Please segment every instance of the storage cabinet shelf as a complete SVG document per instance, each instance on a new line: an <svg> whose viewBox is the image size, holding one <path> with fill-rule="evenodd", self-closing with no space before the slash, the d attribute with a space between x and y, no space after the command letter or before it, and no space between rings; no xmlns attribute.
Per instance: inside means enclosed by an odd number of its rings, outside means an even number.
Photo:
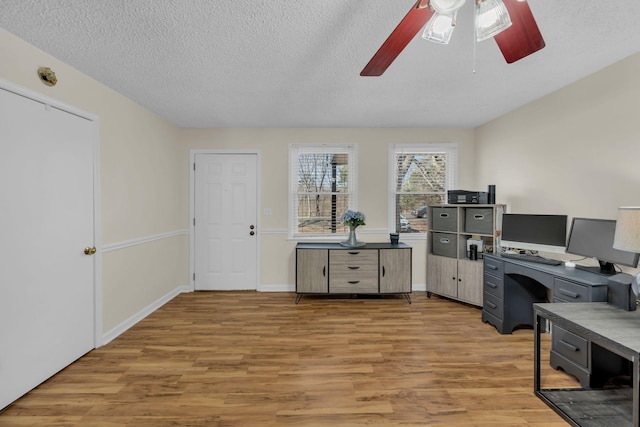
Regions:
<svg viewBox="0 0 640 427"><path fill-rule="evenodd" d="M412 284L412 248L405 244L392 245L388 243L367 243L364 247L350 248L344 247L336 243L298 243L296 249L296 304L304 294L402 294L409 303Z"/></svg>
<svg viewBox="0 0 640 427"><path fill-rule="evenodd" d="M427 296L430 297L432 293L479 306L483 306L482 273L482 258L484 253L494 253L499 243L502 216L506 206L499 204L458 204L428 206L429 229L427 239ZM473 243L478 247L477 259L470 259L469 245Z"/></svg>

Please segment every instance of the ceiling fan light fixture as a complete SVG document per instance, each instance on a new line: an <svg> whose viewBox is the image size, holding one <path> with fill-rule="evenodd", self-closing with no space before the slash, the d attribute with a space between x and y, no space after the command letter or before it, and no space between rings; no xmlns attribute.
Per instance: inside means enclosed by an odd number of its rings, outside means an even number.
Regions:
<svg viewBox="0 0 640 427"><path fill-rule="evenodd" d="M512 23L507 9L502 0L476 0L475 26L476 40L481 41L491 38L510 27Z"/></svg>
<svg viewBox="0 0 640 427"><path fill-rule="evenodd" d="M422 38L429 41L440 44L448 44L451 38L456 22L457 10L456 10L449 14L442 14L437 12L429 19L422 35Z"/></svg>
<svg viewBox="0 0 640 427"><path fill-rule="evenodd" d="M430 7L436 12L442 14L449 14L454 12L458 10L467 0L430 0Z"/></svg>

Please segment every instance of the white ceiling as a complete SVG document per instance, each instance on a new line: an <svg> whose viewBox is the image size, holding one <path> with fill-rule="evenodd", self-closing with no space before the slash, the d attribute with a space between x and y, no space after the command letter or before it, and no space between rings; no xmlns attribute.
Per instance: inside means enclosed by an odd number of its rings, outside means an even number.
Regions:
<svg viewBox="0 0 640 427"><path fill-rule="evenodd" d="M416 0L8 0L0 0L0 26L180 126L191 128L240 127L476 127L622 59L640 51L640 0L528 0L547 47L513 64L506 64L494 40L479 43L474 47L472 31L473 1L463 5L451 43L443 47L416 37L381 77L362 77L358 74Z"/></svg>

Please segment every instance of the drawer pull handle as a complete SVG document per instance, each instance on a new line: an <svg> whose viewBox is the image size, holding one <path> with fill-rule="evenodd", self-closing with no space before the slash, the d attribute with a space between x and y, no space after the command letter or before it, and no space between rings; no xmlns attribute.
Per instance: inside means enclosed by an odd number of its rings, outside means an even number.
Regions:
<svg viewBox="0 0 640 427"><path fill-rule="evenodd" d="M474 217L474 219L479 220L480 220L484 219L484 215L479 214L475 214Z"/></svg>
<svg viewBox="0 0 640 427"><path fill-rule="evenodd" d="M498 308L497 307L497 305L489 301L487 301L486 304L489 308L494 309Z"/></svg>
<svg viewBox="0 0 640 427"><path fill-rule="evenodd" d="M559 343L563 344L564 346L568 348L572 351L577 352L579 351L579 348L571 344L564 340L559 340Z"/></svg>
<svg viewBox="0 0 640 427"><path fill-rule="evenodd" d="M498 270L498 267L490 264L488 264L485 266L489 269L494 270Z"/></svg>
<svg viewBox="0 0 640 427"><path fill-rule="evenodd" d="M348 266L348 268L352 270L356 270L360 268L359 266Z"/></svg>
<svg viewBox="0 0 640 427"><path fill-rule="evenodd" d="M560 288L559 291L560 293L564 295L575 299L579 298L580 295L576 293Z"/></svg>
<svg viewBox="0 0 640 427"><path fill-rule="evenodd" d="M449 214L447 213L440 213L439 217L440 216L442 218L448 218L449 216Z"/></svg>
<svg viewBox="0 0 640 427"><path fill-rule="evenodd" d="M356 255L360 253L359 251L349 251L348 253L352 255Z"/></svg>
<svg viewBox="0 0 640 427"><path fill-rule="evenodd" d="M323 277L326 277L326 266L323 267L323 273L322 271Z"/></svg>
<svg viewBox="0 0 640 427"><path fill-rule="evenodd" d="M357 284L361 281L358 280L356 281L348 281L349 284Z"/></svg>
<svg viewBox="0 0 640 427"><path fill-rule="evenodd" d="M383 265L382 270L382 275L384 278L385 274L385 268Z"/></svg>
<svg viewBox="0 0 640 427"><path fill-rule="evenodd" d="M487 282L487 284L486 282L487 286L493 289L496 289L498 286L495 284L491 282Z"/></svg>
<svg viewBox="0 0 640 427"><path fill-rule="evenodd" d="M447 244L450 242L450 239L446 238L440 238L439 241L440 239L440 243Z"/></svg>

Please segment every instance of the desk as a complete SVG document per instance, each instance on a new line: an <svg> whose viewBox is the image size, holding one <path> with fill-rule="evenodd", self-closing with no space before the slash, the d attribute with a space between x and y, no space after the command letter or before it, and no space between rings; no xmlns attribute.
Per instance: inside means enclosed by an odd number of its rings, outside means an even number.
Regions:
<svg viewBox="0 0 640 427"><path fill-rule="evenodd" d="M555 266L505 258L495 255L484 254L483 310L482 317L483 321L493 324L501 334L509 334L518 327L523 326L533 327L533 303L558 302L586 302L607 301L607 291L608 277L579 269L568 269L563 265Z"/></svg>
<svg viewBox="0 0 640 427"><path fill-rule="evenodd" d="M607 301L608 277L603 275L577 269L567 269L564 265L556 266L540 264L485 254L484 260L483 305L482 320L495 326L499 333L510 334L515 329L522 326L534 328L533 304L551 302L597 302ZM552 329L553 338L550 357L550 365L556 369L560 368L578 379L583 387L601 387L609 378L628 373L629 367L625 359L565 330L560 326L553 324Z"/></svg>
<svg viewBox="0 0 640 427"><path fill-rule="evenodd" d="M588 425L593 426L640 426L640 311L626 311L606 303L558 304L534 304L535 323L534 328L534 391L536 395L574 426ZM577 336L595 344L631 362L633 375L631 388L581 389L541 389L540 366L540 333L544 331L545 319Z"/></svg>

